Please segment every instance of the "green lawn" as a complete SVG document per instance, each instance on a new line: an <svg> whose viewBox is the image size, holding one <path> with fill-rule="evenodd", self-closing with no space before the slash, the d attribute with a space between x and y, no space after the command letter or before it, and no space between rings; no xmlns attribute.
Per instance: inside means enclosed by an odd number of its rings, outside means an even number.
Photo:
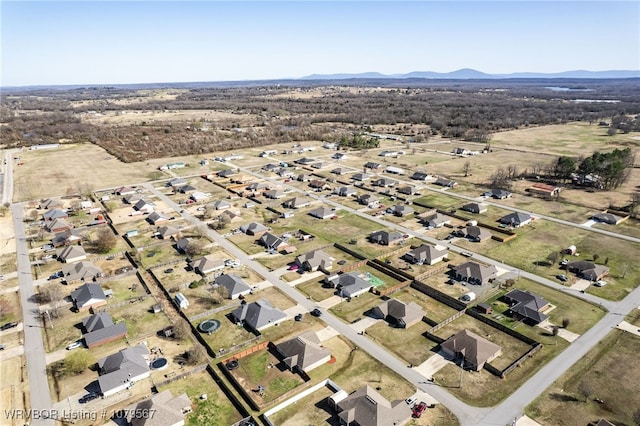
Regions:
<svg viewBox="0 0 640 426"><path fill-rule="evenodd" d="M432 341L424 337L423 333L432 327L422 321L406 329L394 328L389 326L387 322L383 321L379 321L365 331L368 336L407 363L407 364L418 365L425 361L435 353L433 350L437 345Z"/></svg>

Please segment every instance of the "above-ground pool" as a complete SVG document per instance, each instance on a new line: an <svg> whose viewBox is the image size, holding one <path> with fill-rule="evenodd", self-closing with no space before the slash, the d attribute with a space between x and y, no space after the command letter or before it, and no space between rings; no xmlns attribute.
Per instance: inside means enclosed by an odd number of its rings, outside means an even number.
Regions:
<svg viewBox="0 0 640 426"><path fill-rule="evenodd" d="M206 333L210 333L209 334L218 330L220 326L220 321L214 319L210 319L204 321L198 325L198 329L202 332Z"/></svg>
<svg viewBox="0 0 640 426"><path fill-rule="evenodd" d="M161 370L167 367L168 366L168 362L166 358L158 358L151 363L151 368L157 370Z"/></svg>

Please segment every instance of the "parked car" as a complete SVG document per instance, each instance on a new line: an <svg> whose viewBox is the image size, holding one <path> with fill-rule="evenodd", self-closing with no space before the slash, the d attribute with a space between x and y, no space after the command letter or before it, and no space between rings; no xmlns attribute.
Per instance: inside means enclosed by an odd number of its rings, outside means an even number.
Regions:
<svg viewBox="0 0 640 426"><path fill-rule="evenodd" d="M288 269L288 270L293 271L299 270L297 269L299 268L297 264L295 264L291 265Z"/></svg>
<svg viewBox="0 0 640 426"><path fill-rule="evenodd" d="M567 265L569 261L567 259L563 259L562 261L561 259L560 266L565 266Z"/></svg>
<svg viewBox="0 0 640 426"><path fill-rule="evenodd" d="M18 326L18 322L10 322L6 323L1 326L0 325L0 330L4 331Z"/></svg>
<svg viewBox="0 0 640 426"><path fill-rule="evenodd" d="M568 281L568 277L566 275L562 274L558 274L557 276L556 274L556 278L561 281L564 282Z"/></svg>
<svg viewBox="0 0 640 426"><path fill-rule="evenodd" d="M414 407L413 408L412 413L412 417L416 418L420 418L421 414L424 412L427 407L427 405L425 402L421 402Z"/></svg>
<svg viewBox="0 0 640 426"><path fill-rule="evenodd" d="M473 255L473 253L465 251L460 253L462 254L460 255L467 257L472 257Z"/></svg>
<svg viewBox="0 0 640 426"><path fill-rule="evenodd" d="M603 280L599 280L594 283L594 286L598 287L602 287L608 284L607 283L607 282Z"/></svg>
<svg viewBox="0 0 640 426"><path fill-rule="evenodd" d="M85 395L79 399L79 402L82 403L86 403L98 398L100 396L99 394L95 392L91 392L91 393Z"/></svg>
<svg viewBox="0 0 640 426"><path fill-rule="evenodd" d="M417 402L417 398L415 397L410 397L406 399L405 400L405 401L409 407L413 407L416 403Z"/></svg>
<svg viewBox="0 0 640 426"><path fill-rule="evenodd" d="M83 345L82 341L77 341L70 344L66 347L66 350L71 350L82 347Z"/></svg>
<svg viewBox="0 0 640 426"><path fill-rule="evenodd" d="M175 272L174 271L174 269L172 268L167 268L169 269L165 269L164 272L165 273L167 274Z"/></svg>
<svg viewBox="0 0 640 426"><path fill-rule="evenodd" d="M319 308L314 308L310 313L312 316L319 317L323 314L322 313Z"/></svg>
<svg viewBox="0 0 640 426"><path fill-rule="evenodd" d="M4 344L0 344L0 351L4 350L6 347Z"/></svg>

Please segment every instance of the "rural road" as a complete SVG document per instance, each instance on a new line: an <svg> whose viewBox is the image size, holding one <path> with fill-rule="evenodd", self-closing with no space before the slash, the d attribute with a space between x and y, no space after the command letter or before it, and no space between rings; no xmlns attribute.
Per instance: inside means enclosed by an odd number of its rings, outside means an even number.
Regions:
<svg viewBox="0 0 640 426"><path fill-rule="evenodd" d="M23 205L14 203L11 207L14 223L17 258L17 266L21 303L24 317L23 321L24 327L24 352L26 356L29 385L31 410L51 410L52 405L46 370L46 361L41 329L42 325L39 306L34 297L34 285L32 279L30 262L24 228ZM54 426L54 420L33 417L30 422L30 426Z"/></svg>

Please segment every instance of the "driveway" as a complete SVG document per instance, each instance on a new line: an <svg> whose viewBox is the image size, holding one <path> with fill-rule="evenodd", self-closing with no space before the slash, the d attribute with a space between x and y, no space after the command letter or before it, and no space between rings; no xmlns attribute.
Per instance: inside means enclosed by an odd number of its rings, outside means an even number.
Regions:
<svg viewBox="0 0 640 426"><path fill-rule="evenodd" d="M17 346L9 348L8 348L2 351L0 351L0 362L9 359L19 356L21 356L24 352L24 346L20 345L21 346Z"/></svg>
<svg viewBox="0 0 640 426"><path fill-rule="evenodd" d="M571 343L581 336L576 333L571 332L561 327L558 330L558 336ZM538 324L538 327L544 330L550 334L553 332L553 328L554 324L553 324L548 321L543 322L545 323Z"/></svg>
<svg viewBox="0 0 640 426"><path fill-rule="evenodd" d="M369 327L373 325L377 322L382 320L375 319L370 317L364 316L362 319L354 323L350 324L351 328L358 333L362 333Z"/></svg>
<svg viewBox="0 0 640 426"><path fill-rule="evenodd" d="M438 352L432 356L424 362L418 366L413 368L425 377L430 378L441 369L451 362L445 358L442 352Z"/></svg>
<svg viewBox="0 0 640 426"><path fill-rule="evenodd" d="M625 321L623 321L617 325L616 328L634 334L638 336L640 336L640 327L636 326Z"/></svg>
<svg viewBox="0 0 640 426"><path fill-rule="evenodd" d="M569 287L573 290L579 291L586 290L591 284L591 282L587 280L583 279L579 279L576 283Z"/></svg>

